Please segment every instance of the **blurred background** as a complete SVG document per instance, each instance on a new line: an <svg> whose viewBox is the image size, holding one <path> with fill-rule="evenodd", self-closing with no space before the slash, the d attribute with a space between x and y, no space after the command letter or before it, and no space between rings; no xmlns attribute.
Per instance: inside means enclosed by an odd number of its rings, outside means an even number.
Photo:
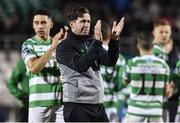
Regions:
<svg viewBox="0 0 180 123"><path fill-rule="evenodd" d="M174 41L174 45L177 49L178 56L180 56L180 10L179 6L180 4L180 0L0 0L0 121L16 121L16 113L15 113L18 108L18 103L16 99L12 96L6 86L7 79L10 75L12 70L20 56L20 52L22 43L26 39L30 37L34 34L32 27L32 14L34 10L41 7L45 7L49 9L53 16L54 22L54 27L51 32L52 36L59 31L60 27L66 26L66 14L69 9L76 5L82 5L86 6L90 10L92 17L92 26L99 19L112 24L113 19L119 21L122 16L125 16L125 24L122 36L121 37L121 53L125 56L126 60L138 54L137 50L135 46L135 40L134 36L139 32L145 31L146 32L152 32L153 22L155 20L158 18L164 18L168 20L171 24L173 29L172 38Z"/></svg>

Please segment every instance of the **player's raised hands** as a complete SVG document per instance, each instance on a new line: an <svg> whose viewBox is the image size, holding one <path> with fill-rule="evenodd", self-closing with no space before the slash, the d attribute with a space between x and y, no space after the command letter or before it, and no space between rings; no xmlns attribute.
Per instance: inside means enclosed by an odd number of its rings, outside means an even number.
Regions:
<svg viewBox="0 0 180 123"><path fill-rule="evenodd" d="M52 42L51 47L53 50L56 49L57 45L63 40L67 37L67 33L68 27L65 26L63 31L63 28L61 28L59 32L52 38Z"/></svg>
<svg viewBox="0 0 180 123"><path fill-rule="evenodd" d="M113 25L111 33L111 38L115 40L118 40L121 33L123 29L124 25L124 19L126 18L122 17L118 24L117 23L115 20L113 23Z"/></svg>
<svg viewBox="0 0 180 123"><path fill-rule="evenodd" d="M101 20L98 20L95 26L94 31L94 38L97 40L102 41L102 37L101 26Z"/></svg>

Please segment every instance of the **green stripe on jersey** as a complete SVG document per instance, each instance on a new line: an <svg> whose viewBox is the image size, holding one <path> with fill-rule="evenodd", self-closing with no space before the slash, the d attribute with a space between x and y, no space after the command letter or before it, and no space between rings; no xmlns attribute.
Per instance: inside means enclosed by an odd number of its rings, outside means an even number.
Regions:
<svg viewBox="0 0 180 123"><path fill-rule="evenodd" d="M43 100L39 101L33 101L29 103L29 107L33 108L31 107L37 107L37 105L42 104L41 107L55 106L58 106L62 104L62 100Z"/></svg>
<svg viewBox="0 0 180 123"><path fill-rule="evenodd" d="M149 117L149 115L141 115L133 113L127 112L128 114L137 116L144 117ZM162 115L153 115L152 113L151 117L158 118L158 117L162 117Z"/></svg>
<svg viewBox="0 0 180 123"><path fill-rule="evenodd" d="M154 101L149 102L145 101L139 101L131 100L127 103L130 104L132 106L144 108L148 109L155 108L162 108L163 104L157 101L152 102Z"/></svg>
<svg viewBox="0 0 180 123"><path fill-rule="evenodd" d="M103 102L104 107L107 108L113 107L117 108L118 106L118 102L116 101L117 102L113 101L109 101L107 102Z"/></svg>
<svg viewBox="0 0 180 123"><path fill-rule="evenodd" d="M38 93L42 93L47 92L45 93L50 92L61 92L62 90L62 85L59 84L61 83L55 83L53 84L43 84L35 85L31 86L30 94Z"/></svg>
<svg viewBox="0 0 180 123"><path fill-rule="evenodd" d="M157 88L154 90L154 94L157 95L163 95L164 93L164 88ZM132 89L132 93L135 94L136 94L139 95L137 94L141 95L140 92L141 92L141 88L135 87L130 88ZM148 88L146 87L144 91L145 94L150 95L153 93L153 89L152 88Z"/></svg>

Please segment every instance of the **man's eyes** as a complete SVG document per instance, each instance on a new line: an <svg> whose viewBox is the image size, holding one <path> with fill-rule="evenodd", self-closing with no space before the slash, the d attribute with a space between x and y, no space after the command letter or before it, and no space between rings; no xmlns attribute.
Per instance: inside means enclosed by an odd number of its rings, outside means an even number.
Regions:
<svg viewBox="0 0 180 123"><path fill-rule="evenodd" d="M42 21L41 24L46 24L47 22L46 21Z"/></svg>
<svg viewBox="0 0 180 123"><path fill-rule="evenodd" d="M169 32L162 31L159 33L164 34L162 33L168 34Z"/></svg>
<svg viewBox="0 0 180 123"><path fill-rule="evenodd" d="M46 24L48 22L44 21L40 22L37 21L33 23L37 24L35 25L40 24Z"/></svg>
<svg viewBox="0 0 180 123"><path fill-rule="evenodd" d="M90 20L82 20L79 22L86 23L86 22L90 23Z"/></svg>

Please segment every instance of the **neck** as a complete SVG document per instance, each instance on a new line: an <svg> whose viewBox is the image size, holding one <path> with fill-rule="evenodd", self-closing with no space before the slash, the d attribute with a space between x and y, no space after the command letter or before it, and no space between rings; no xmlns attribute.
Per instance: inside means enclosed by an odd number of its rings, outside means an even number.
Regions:
<svg viewBox="0 0 180 123"><path fill-rule="evenodd" d="M141 57L143 55L152 55L152 53L153 55L152 50L147 50L149 51L143 50L139 50L140 52Z"/></svg>
<svg viewBox="0 0 180 123"><path fill-rule="evenodd" d="M47 41L49 36L39 37L41 36L36 35L37 38L43 41Z"/></svg>
<svg viewBox="0 0 180 123"><path fill-rule="evenodd" d="M110 39L101 39L103 40L103 44L108 45L110 41Z"/></svg>
<svg viewBox="0 0 180 123"><path fill-rule="evenodd" d="M156 40L152 41L156 44L157 44L163 47L164 45L164 43L161 43Z"/></svg>
<svg viewBox="0 0 180 123"><path fill-rule="evenodd" d="M80 41L84 41L88 39L89 37L89 35L77 35L73 32L71 30L68 34L68 37L74 38Z"/></svg>
<svg viewBox="0 0 180 123"><path fill-rule="evenodd" d="M72 33L74 33L76 35L81 35L77 33L72 29L72 31L71 29Z"/></svg>

